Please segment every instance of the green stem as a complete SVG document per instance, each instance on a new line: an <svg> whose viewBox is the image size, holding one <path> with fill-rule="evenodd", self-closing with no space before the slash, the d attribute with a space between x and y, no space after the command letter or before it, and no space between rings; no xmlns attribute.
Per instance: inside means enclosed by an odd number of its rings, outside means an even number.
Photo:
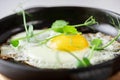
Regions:
<svg viewBox="0 0 120 80"><path fill-rule="evenodd" d="M26 19L24 10L22 10L23 18L24 28L25 28L27 40L29 41L29 39L27 27Z"/></svg>
<svg viewBox="0 0 120 80"><path fill-rule="evenodd" d="M34 34L34 36L37 36L41 34L51 30L51 28L47 28L49 29L44 29L44 30L38 33Z"/></svg>
<svg viewBox="0 0 120 80"><path fill-rule="evenodd" d="M87 66L85 62L82 60L81 60L75 55L71 52L64 50L67 52L72 56L80 63L82 64L80 65L86 67Z"/></svg>
<svg viewBox="0 0 120 80"><path fill-rule="evenodd" d="M95 48L95 44L93 47L92 45L92 48L90 52L90 56L89 54L88 59L91 59L93 57Z"/></svg>
<svg viewBox="0 0 120 80"><path fill-rule="evenodd" d="M78 24L76 25L72 25L75 27L87 26L84 24Z"/></svg>
<svg viewBox="0 0 120 80"><path fill-rule="evenodd" d="M56 35L54 36L41 41L40 40L40 45L44 44L50 40L51 39L60 35L62 35L60 34L58 35Z"/></svg>
<svg viewBox="0 0 120 80"><path fill-rule="evenodd" d="M94 16L90 16L83 24L72 25L75 27L88 26L92 25L97 23L93 17Z"/></svg>
<svg viewBox="0 0 120 80"><path fill-rule="evenodd" d="M42 31L41 31L38 33L34 34L34 37L39 35L50 30L51 29L46 29ZM19 40L26 39L26 37L19 37L21 38L13 39L14 40Z"/></svg>
<svg viewBox="0 0 120 80"><path fill-rule="evenodd" d="M107 47L113 43L113 42L119 38L120 34L120 30L119 29L119 34L109 42L104 46L96 48L97 50L101 50Z"/></svg>
<svg viewBox="0 0 120 80"><path fill-rule="evenodd" d="M92 18L93 20L93 16L91 16L83 23L85 23L91 20Z"/></svg>

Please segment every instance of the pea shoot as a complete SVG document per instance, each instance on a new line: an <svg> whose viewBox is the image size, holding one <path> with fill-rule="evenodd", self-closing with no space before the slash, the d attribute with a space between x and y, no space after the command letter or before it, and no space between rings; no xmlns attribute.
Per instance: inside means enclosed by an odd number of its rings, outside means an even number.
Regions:
<svg viewBox="0 0 120 80"><path fill-rule="evenodd" d="M118 30L118 35L115 37L105 45L102 45L103 41L102 40L97 38L92 40L91 43L91 47L90 45L91 50L89 55L88 58L89 60L93 57L94 53L95 50L99 50L97 51L103 50L107 47L114 43L117 39L118 41L118 39L120 36L120 30ZM119 28L120 26L120 21L117 19L118 26L117 26L112 18L111 17L112 23L114 26Z"/></svg>
<svg viewBox="0 0 120 80"><path fill-rule="evenodd" d="M68 51L68 55L69 54L75 58L77 60L76 65L78 68L82 67L86 67L91 65L91 64L88 58L86 57L81 58L83 59L79 59L79 57L78 57L73 53L69 51L65 50L67 53Z"/></svg>
<svg viewBox="0 0 120 80"><path fill-rule="evenodd" d="M19 40L22 39L26 38L29 43L31 37L33 37L33 25L29 25L27 28L26 18L24 9L23 11L22 9L22 13L24 26L26 33L26 37L13 40L12 40L9 42L13 45L11 46L17 47L19 44Z"/></svg>
<svg viewBox="0 0 120 80"><path fill-rule="evenodd" d="M68 25L70 24L66 21L62 20L57 20L52 24L51 29L56 32L68 34L75 34L79 33L76 28L76 27L89 26L99 23L97 22L96 21L93 16L90 16L84 23L75 25Z"/></svg>
<svg viewBox="0 0 120 80"><path fill-rule="evenodd" d="M29 42L31 37L34 37L47 31L48 31L52 30L61 34L71 35L72 33L72 35L80 33L78 34L81 34L81 32L80 32L75 28L78 27L85 26L89 26L97 23L93 17L94 16L90 16L83 24L72 25L68 24L70 23L64 20L57 20L54 22L53 23L51 27L52 28L49 28L45 30L42 31L42 32L35 34L33 34L34 30L33 29L33 25L28 25L30 26L27 25L26 20L25 11L22 10L23 21L26 34L26 37L23 37L16 39L11 40L10 43L13 45L11 46L18 47L19 45L19 40L27 39L28 43ZM84 58L80 60L79 58L70 52L66 51L69 53L77 60L77 65L76 63L77 67L85 67L91 65L91 64L88 58L86 57L82 57ZM57 35L46 39L39 42L40 46L42 44L44 44L54 37L59 36Z"/></svg>
<svg viewBox="0 0 120 80"><path fill-rule="evenodd" d="M47 30L43 31L43 33L47 31L53 30L53 31L63 34L68 34L66 35L75 34L79 34L77 33L81 34L81 32L77 31L76 27L87 26L89 26L97 23L93 17L94 16L90 16L83 24L73 25L69 25L69 22L68 22L64 20L57 20L54 22L53 23L50 29L49 27ZM19 44L19 40L26 39L27 39L28 43L29 42L31 37L38 36L36 35L43 34L41 32L33 35L34 30L33 29L33 25L29 25L29 27L26 26L28 26L26 22L26 19L25 12L23 9L22 12L24 26L26 33L26 37L23 37L16 39L11 40L10 43L13 45L11 46L17 47ZM42 44L43 44L50 40L52 38L45 40L39 42Z"/></svg>

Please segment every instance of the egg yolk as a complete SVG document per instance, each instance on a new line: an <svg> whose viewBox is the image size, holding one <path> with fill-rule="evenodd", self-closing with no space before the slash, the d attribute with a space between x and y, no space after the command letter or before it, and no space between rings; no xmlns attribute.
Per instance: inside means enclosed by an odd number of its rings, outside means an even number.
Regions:
<svg viewBox="0 0 120 80"><path fill-rule="evenodd" d="M72 35L67 35L63 34L58 36L57 36L51 39L49 43L49 47L53 49L61 50L65 51L63 50L69 51L73 51L82 50L88 47L89 46L88 42L84 36L80 34Z"/></svg>

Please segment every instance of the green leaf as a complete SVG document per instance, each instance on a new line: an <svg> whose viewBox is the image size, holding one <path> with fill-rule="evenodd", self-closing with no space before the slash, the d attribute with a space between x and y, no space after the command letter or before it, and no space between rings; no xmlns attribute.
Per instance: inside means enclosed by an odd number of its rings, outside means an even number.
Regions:
<svg viewBox="0 0 120 80"><path fill-rule="evenodd" d="M77 60L77 64L76 64L78 68L81 67L86 67L86 64L85 66L84 62L81 61L83 60Z"/></svg>
<svg viewBox="0 0 120 80"><path fill-rule="evenodd" d="M91 65L90 61L87 57L83 57L83 60L87 66Z"/></svg>
<svg viewBox="0 0 120 80"><path fill-rule="evenodd" d="M94 44L96 49L97 48L101 46L102 44L102 40L98 38L94 39L91 41L91 43L92 47Z"/></svg>
<svg viewBox="0 0 120 80"><path fill-rule="evenodd" d="M91 47L90 45L91 49L90 54L89 53L88 59L91 59L93 57L94 53L94 51L99 49L100 48L102 44L102 40L98 38L94 39L91 41Z"/></svg>
<svg viewBox="0 0 120 80"><path fill-rule="evenodd" d="M52 24L51 28L55 31L58 32L63 33L63 27L69 24L67 23L69 22L67 22L63 20L57 20Z"/></svg>
<svg viewBox="0 0 120 80"><path fill-rule="evenodd" d="M67 25L69 26L64 26L63 31L65 34L77 34L78 33L77 29L73 26Z"/></svg>
<svg viewBox="0 0 120 80"><path fill-rule="evenodd" d="M12 40L9 42L13 45L11 46L17 47L19 44L19 40Z"/></svg>

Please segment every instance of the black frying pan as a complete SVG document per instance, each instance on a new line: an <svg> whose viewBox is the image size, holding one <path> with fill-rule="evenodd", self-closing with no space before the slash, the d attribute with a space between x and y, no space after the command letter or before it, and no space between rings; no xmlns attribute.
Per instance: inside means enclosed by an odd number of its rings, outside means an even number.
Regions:
<svg viewBox="0 0 120 80"><path fill-rule="evenodd" d="M56 69L58 70L50 69L40 69L23 64L10 59L8 60L4 60L0 59L0 73L1 73L6 76L13 80L105 80L112 75L120 70L120 56L118 56L118 57L112 60L97 65L84 68L70 69ZM36 8L32 8L25 11L32 15L31 16L27 16L27 22L32 22L35 27L35 29L42 29L46 27L50 27L51 23L56 20L61 19L69 21L72 24L83 23L88 17L92 16L96 17L95 18L99 23L99 25L103 25L103 29L99 30L94 24L95 28L94 30L86 27L82 27L78 29L84 33L93 32L103 31L101 32L111 35L115 35L111 32L112 33L108 33L108 30L104 30L104 28L107 28L104 24L108 25L113 28L114 28L111 23L111 21L110 16L116 23L116 18L120 19L120 15L116 13L109 11L101 9L92 8L84 7L52 7L48 8L44 7L38 7ZM17 33L20 32L24 31L24 29L22 21L22 16L20 15L14 14L12 15L11 15L2 19L0 19L0 44L1 44L5 43L8 38Z"/></svg>

